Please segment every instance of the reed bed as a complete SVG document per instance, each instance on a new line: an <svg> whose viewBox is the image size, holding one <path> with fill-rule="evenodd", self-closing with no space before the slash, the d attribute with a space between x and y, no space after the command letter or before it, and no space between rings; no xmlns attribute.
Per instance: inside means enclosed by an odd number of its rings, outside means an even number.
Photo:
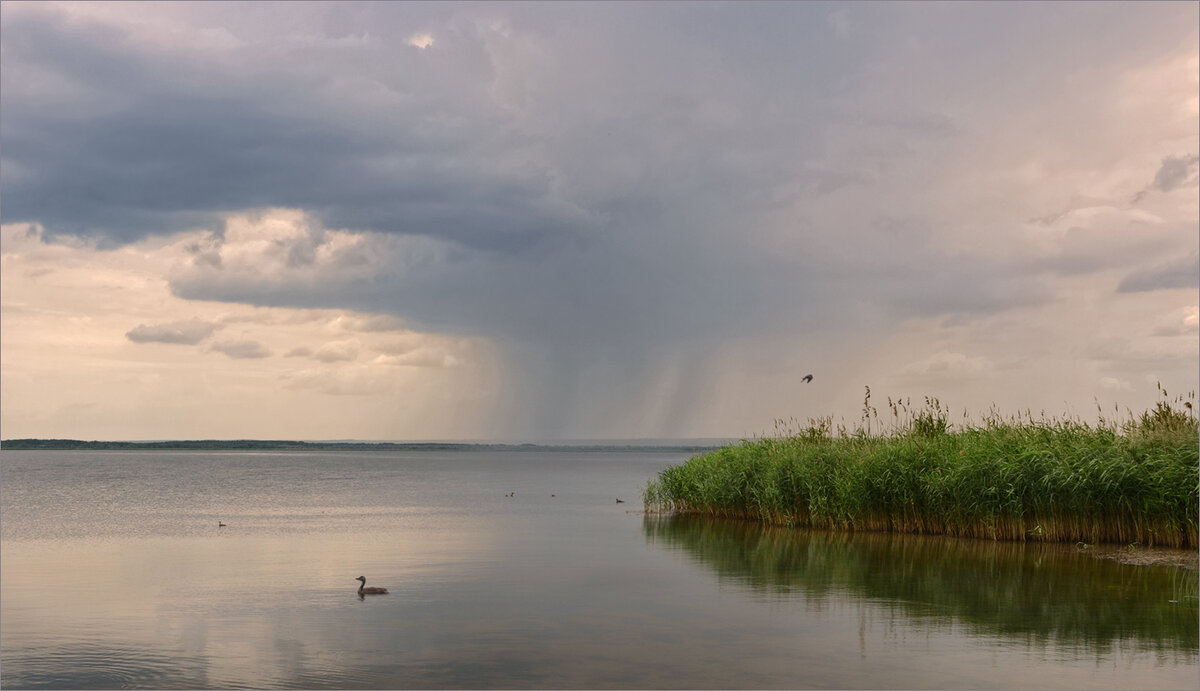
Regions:
<svg viewBox="0 0 1200 691"><path fill-rule="evenodd" d="M852 432L828 418L812 420L804 427L778 423L783 433L717 449L666 469L646 485L643 498L648 510L756 520L779 525L841 530L884 531L1014 540L1131 544L1196 548L1200 499L1200 433L1191 400L1163 401L1139 416L1127 415L1123 423L1102 417L1093 425L1078 419L1035 418L1029 412L1005 418L993 411L980 423L950 424L947 410L935 399L926 398L924 408L915 411L908 402L888 400L894 419L882 426L867 388L862 422Z"/></svg>

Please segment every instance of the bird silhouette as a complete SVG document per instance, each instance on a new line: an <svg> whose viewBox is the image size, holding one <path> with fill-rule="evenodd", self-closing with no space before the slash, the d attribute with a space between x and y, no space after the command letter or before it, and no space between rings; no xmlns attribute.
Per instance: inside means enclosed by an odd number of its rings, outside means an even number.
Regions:
<svg viewBox="0 0 1200 691"><path fill-rule="evenodd" d="M806 383L810 382L814 379L812 374L808 374L802 378L802 381Z"/></svg>
<svg viewBox="0 0 1200 691"><path fill-rule="evenodd" d="M355 579L361 582L357 592L360 596L371 594L388 594L388 590L386 588L376 587L368 587L365 585L366 581L365 577L360 576Z"/></svg>

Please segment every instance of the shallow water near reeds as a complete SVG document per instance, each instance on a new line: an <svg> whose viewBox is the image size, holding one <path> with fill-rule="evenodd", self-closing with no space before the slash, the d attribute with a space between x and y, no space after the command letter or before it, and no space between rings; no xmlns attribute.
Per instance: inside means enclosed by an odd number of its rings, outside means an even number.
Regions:
<svg viewBox="0 0 1200 691"><path fill-rule="evenodd" d="M640 491L657 472L688 457L683 451L543 450L496 451L114 452L3 452L0 476L0 687L25 688L1197 688L1200 620L1194 555L1183 555L1188 566L1123 564L1068 545L1012 544L930 537L809 533L750 524L641 514ZM359 574L391 594L360 599L355 593Z"/></svg>

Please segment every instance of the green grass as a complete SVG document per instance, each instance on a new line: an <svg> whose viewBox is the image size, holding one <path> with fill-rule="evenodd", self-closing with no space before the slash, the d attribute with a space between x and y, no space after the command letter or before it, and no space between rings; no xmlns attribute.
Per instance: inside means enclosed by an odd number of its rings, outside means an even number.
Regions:
<svg viewBox="0 0 1200 691"><path fill-rule="evenodd" d="M757 520L780 525L834 529L940 534L997 539L1196 547L1200 493L1200 429L1190 401L1160 402L1153 409L1125 421L1034 418L1030 413L1004 418L993 410L980 424L951 425L947 411L936 399L926 399L924 408L914 411L907 402L888 400L894 420L882 425L867 392L862 423L853 432L825 417L802 427L779 422L779 435L724 447L663 470L645 489L643 498L648 510Z"/></svg>

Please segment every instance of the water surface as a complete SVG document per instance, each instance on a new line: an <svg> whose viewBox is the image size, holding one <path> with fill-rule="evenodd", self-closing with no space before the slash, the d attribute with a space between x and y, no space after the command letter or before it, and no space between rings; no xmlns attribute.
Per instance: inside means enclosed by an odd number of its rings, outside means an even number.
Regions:
<svg viewBox="0 0 1200 691"><path fill-rule="evenodd" d="M640 490L657 471L687 457L678 451L511 451L183 452L5 452L0 470L0 687L13 688L1197 688L1198 677L1196 573L1176 567L1134 566L1099 560L1074 548L896 536L804 533L745 524L641 515ZM363 599L355 595L358 574L392 593Z"/></svg>

